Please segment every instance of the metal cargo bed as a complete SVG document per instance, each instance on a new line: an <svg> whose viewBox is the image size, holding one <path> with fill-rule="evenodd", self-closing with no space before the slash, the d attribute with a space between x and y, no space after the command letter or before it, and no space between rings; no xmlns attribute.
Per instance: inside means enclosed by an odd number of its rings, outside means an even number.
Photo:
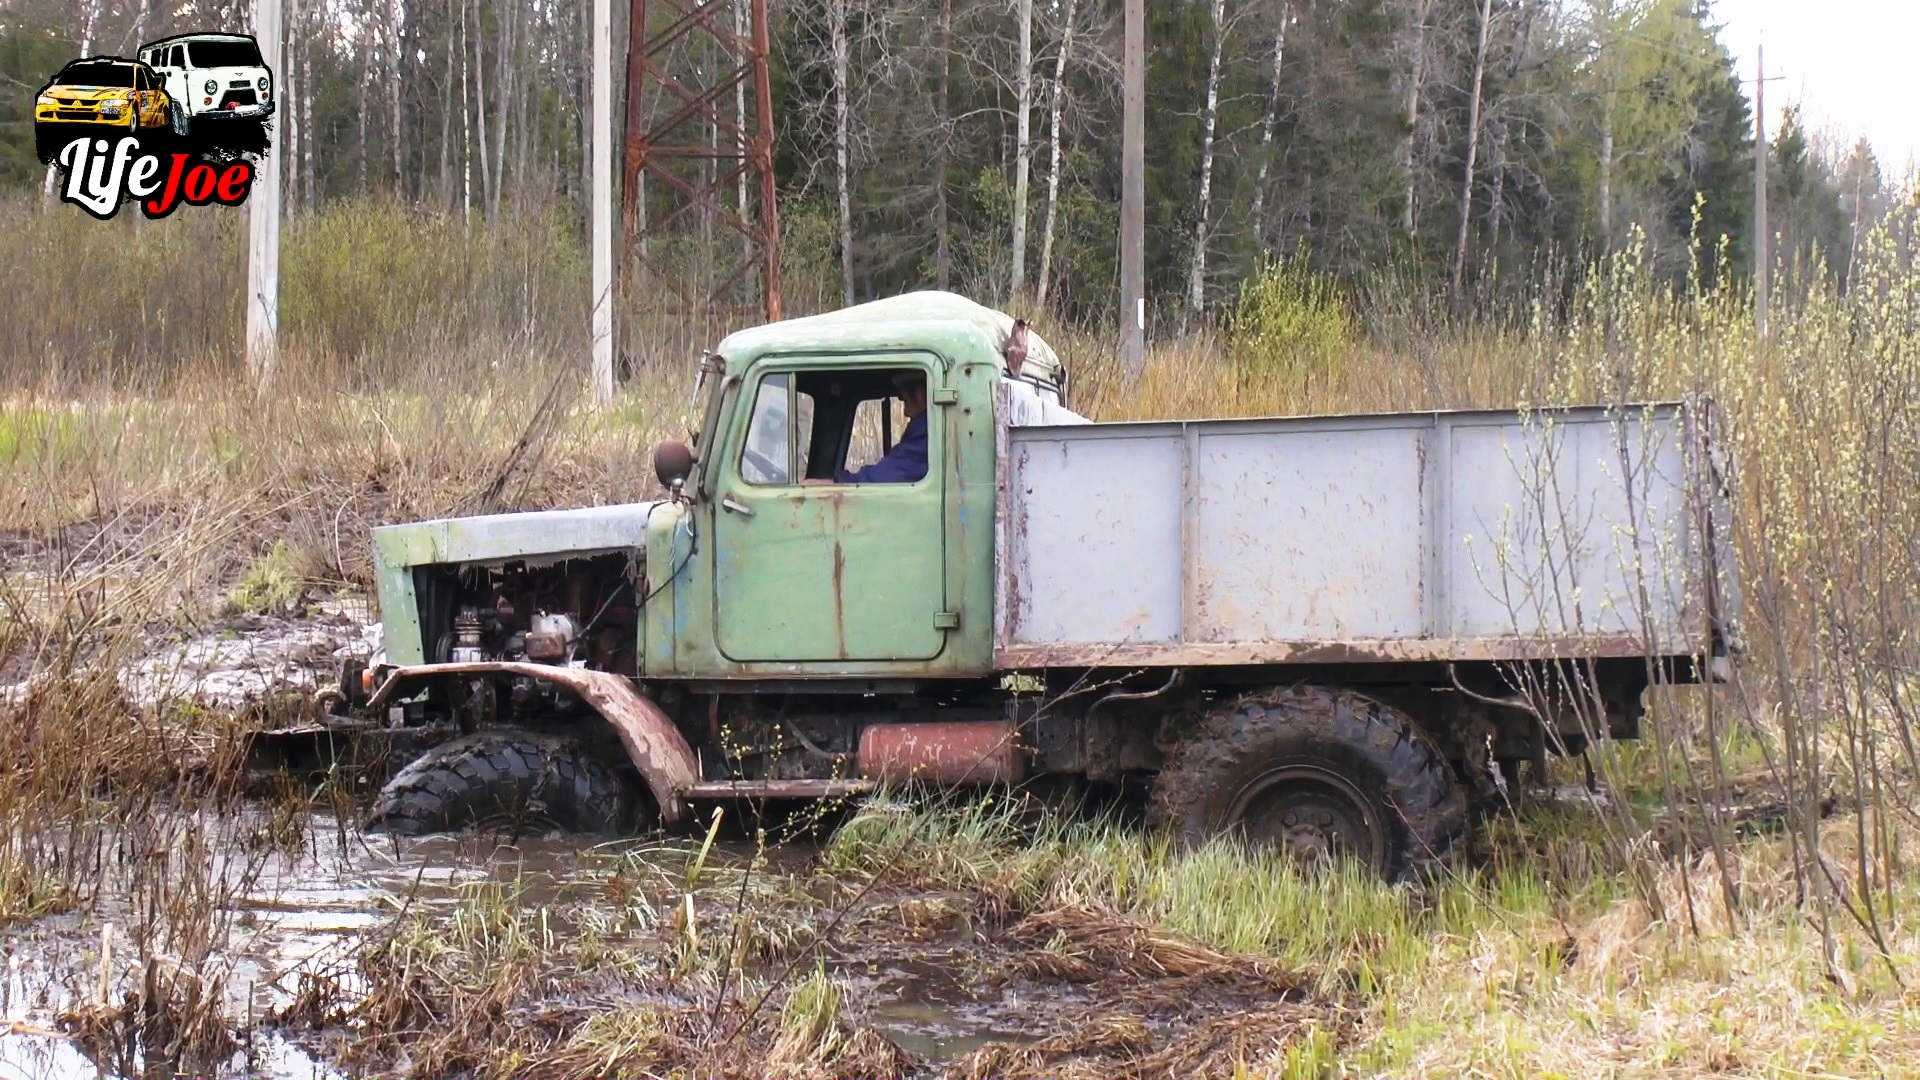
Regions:
<svg viewBox="0 0 1920 1080"><path fill-rule="evenodd" d="M1724 494L1707 440L1711 409L1665 403L1536 411L1477 411L1280 419L1120 423L1002 428L997 523L996 663L1002 668L1481 661L1574 657L1708 656L1720 651L1719 618L1737 609Z"/></svg>

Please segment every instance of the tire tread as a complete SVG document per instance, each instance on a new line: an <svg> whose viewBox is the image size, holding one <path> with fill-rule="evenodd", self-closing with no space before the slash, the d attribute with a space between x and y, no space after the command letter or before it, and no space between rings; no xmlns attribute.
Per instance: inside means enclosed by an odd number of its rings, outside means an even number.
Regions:
<svg viewBox="0 0 1920 1080"><path fill-rule="evenodd" d="M378 796L368 816L367 828L412 836L499 824L521 825L536 820L574 832L621 834L633 832L646 806L633 785L571 738L501 728L465 736L433 748L394 775Z"/></svg>
<svg viewBox="0 0 1920 1080"><path fill-rule="evenodd" d="M1173 749L1155 782L1149 820L1170 830L1178 842L1193 846L1231 825L1222 820L1240 789L1235 780L1246 761L1272 757L1314 742L1348 748L1377 777L1355 776L1364 789L1378 782L1395 821L1390 821L1383 873L1390 881L1422 869L1443 857L1467 826L1467 802L1445 759L1404 714L1358 692L1308 686L1252 692L1214 709Z"/></svg>

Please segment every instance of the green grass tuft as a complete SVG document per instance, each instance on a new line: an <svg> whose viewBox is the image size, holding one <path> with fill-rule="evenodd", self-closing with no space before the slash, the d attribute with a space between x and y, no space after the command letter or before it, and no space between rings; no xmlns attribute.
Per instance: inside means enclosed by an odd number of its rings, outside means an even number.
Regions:
<svg viewBox="0 0 1920 1080"><path fill-rule="evenodd" d="M251 614L263 614L289 611L298 605L304 593L304 582L295 567L292 549L284 540L275 540L247 571L229 594L229 603L235 611Z"/></svg>

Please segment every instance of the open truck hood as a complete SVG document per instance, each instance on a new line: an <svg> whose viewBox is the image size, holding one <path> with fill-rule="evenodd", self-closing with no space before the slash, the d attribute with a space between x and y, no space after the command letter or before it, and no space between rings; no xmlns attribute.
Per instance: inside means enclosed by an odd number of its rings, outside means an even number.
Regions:
<svg viewBox="0 0 1920 1080"><path fill-rule="evenodd" d="M656 503L648 502L598 507L452 518L378 527L371 532L378 571L444 564L496 565L520 560L533 564L600 553L644 548L646 519Z"/></svg>
<svg viewBox="0 0 1920 1080"><path fill-rule="evenodd" d="M397 618L390 614L415 610L414 567L437 565L496 566L519 561L535 567L574 558L627 551L637 559L644 553L646 522L657 501L597 507L451 518L378 527L372 530L375 579L383 622L383 650L401 662L419 662L424 653L416 617Z"/></svg>

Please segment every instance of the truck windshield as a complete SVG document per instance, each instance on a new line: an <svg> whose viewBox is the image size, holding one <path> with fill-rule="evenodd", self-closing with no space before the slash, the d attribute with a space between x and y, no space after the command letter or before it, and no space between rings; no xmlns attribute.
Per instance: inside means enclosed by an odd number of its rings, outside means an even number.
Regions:
<svg viewBox="0 0 1920 1080"><path fill-rule="evenodd" d="M262 66L261 56L255 43L250 40L209 40L189 42L189 52L192 66L201 68L238 66L247 67Z"/></svg>
<svg viewBox="0 0 1920 1080"><path fill-rule="evenodd" d="M133 87L136 69L132 64L89 61L68 64L55 79L55 85L82 87Z"/></svg>

